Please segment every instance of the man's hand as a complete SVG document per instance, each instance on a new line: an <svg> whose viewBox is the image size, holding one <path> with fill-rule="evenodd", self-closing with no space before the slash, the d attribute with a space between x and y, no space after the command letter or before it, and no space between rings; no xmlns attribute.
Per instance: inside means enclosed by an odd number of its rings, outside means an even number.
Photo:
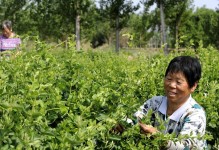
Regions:
<svg viewBox="0 0 219 150"><path fill-rule="evenodd" d="M123 133L125 129L121 124L117 124L117 125L113 127L111 131L115 133L123 134L121 133Z"/></svg>
<svg viewBox="0 0 219 150"><path fill-rule="evenodd" d="M155 134L155 133L159 131L154 127L150 125L143 124L142 122L139 122L140 128L141 133L146 134Z"/></svg>

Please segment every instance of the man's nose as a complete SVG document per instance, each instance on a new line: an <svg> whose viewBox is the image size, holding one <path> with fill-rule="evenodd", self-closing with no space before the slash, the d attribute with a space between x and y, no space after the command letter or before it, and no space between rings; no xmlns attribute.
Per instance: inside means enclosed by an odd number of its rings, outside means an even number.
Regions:
<svg viewBox="0 0 219 150"><path fill-rule="evenodd" d="M176 88L177 84L176 81L171 81L170 83L169 81L169 86L173 88Z"/></svg>

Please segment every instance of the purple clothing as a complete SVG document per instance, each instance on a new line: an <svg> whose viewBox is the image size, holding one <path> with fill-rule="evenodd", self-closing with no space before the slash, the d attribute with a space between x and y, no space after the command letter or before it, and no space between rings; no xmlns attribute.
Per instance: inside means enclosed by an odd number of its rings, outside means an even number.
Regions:
<svg viewBox="0 0 219 150"><path fill-rule="evenodd" d="M21 45L21 39L19 38L7 38L2 35L0 37L0 50L3 51L8 50L12 50L16 48L16 46L17 48L20 43Z"/></svg>

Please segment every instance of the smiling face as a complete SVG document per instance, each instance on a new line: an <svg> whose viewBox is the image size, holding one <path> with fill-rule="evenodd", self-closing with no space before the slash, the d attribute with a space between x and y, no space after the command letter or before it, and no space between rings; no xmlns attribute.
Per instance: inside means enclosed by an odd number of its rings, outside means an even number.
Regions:
<svg viewBox="0 0 219 150"><path fill-rule="evenodd" d="M173 104L178 106L179 107L185 103L190 96L191 92L192 94L196 88L197 84L196 82L195 85L190 88L187 80L185 76L182 72L174 72L172 73L168 73L165 78L164 81L164 88L167 98L169 104Z"/></svg>

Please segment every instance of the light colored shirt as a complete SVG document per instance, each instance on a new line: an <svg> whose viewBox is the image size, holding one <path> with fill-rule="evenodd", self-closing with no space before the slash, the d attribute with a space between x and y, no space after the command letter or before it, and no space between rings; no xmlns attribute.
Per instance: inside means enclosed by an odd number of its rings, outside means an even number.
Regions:
<svg viewBox="0 0 219 150"><path fill-rule="evenodd" d="M12 50L18 47L21 43L21 39L17 37L11 38L5 38L5 37L1 35L0 38L0 50L3 51L8 50Z"/></svg>
<svg viewBox="0 0 219 150"><path fill-rule="evenodd" d="M165 130L161 131L165 134L170 134L175 133L177 139L180 135L189 135L190 137L186 139L177 142L169 141L167 148L170 150L179 150L196 149L200 150L206 148L206 144L205 140L197 138L199 137L203 137L205 133L206 125L206 117L204 109L190 96L188 100L170 116L168 117L166 113L167 111L167 97L163 96L156 96L146 101L140 108L140 110L135 113L134 116L141 119L145 116L146 116L149 110L152 110L151 120L154 127L160 126L159 125L159 123L155 116L157 115L161 120L166 121L165 126Z"/></svg>

